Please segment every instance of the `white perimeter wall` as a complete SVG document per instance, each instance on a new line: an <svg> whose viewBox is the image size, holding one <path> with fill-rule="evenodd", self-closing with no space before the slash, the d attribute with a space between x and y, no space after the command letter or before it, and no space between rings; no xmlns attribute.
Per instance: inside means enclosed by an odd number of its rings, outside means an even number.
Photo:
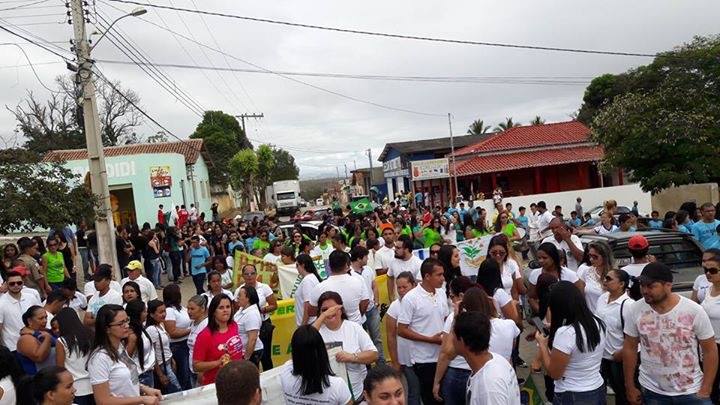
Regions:
<svg viewBox="0 0 720 405"><path fill-rule="evenodd" d="M577 197L582 197L582 207L586 212L596 206L603 205L604 200L615 199L619 205L632 208L633 202L637 200L640 213L649 215L652 210L651 199L651 193L642 191L638 183L627 185L550 193L538 194L503 198L503 205L509 202L513 207L513 211L517 213L519 206L527 207L529 214L529 207L531 203L536 203L541 200L546 202L547 208L551 211L559 204L565 217L569 217L570 212L574 210ZM488 211L488 219L494 210L492 199L474 201L474 206L480 206Z"/></svg>

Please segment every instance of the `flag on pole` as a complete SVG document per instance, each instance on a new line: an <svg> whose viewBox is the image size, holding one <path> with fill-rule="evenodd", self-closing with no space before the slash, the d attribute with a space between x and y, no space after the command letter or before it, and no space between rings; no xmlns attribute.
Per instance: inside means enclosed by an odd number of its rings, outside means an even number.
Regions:
<svg viewBox="0 0 720 405"><path fill-rule="evenodd" d="M352 202L351 201L350 205L352 213L357 214L362 214L374 211L373 208L372 202L366 197Z"/></svg>

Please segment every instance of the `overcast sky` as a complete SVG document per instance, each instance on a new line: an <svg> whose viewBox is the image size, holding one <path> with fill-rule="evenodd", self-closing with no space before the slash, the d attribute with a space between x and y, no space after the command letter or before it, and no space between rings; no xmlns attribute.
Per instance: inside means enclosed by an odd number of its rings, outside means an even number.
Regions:
<svg viewBox="0 0 720 405"><path fill-rule="evenodd" d="M385 143L448 136L447 112L453 113L453 133L462 135L474 118L493 125L507 117L526 123L538 114L549 122L566 120L580 106L585 84L453 83L406 82L308 77L296 77L310 84L378 104L437 115L427 116L395 111L355 102L270 74L162 68L175 83L206 109L222 110L230 114L262 112L266 118L247 122L249 138L292 148L303 178L336 174L336 168L368 167L365 149L372 148L374 166ZM582 2L572 1L381 1L278 1L252 2L221 0L155 0L151 3L170 5L309 24L421 36L519 44L646 53L662 51L691 40L694 35L717 34L720 6L717 0L680 1L666 0ZM437 43L355 35L224 18L192 14L149 8L144 18L206 44L246 61L271 70L286 71L400 76L571 77L573 82L584 81L603 73L618 73L649 62L650 58L577 54ZM115 26L156 62L248 69L252 66L189 42L139 19L126 18ZM135 66L98 63L105 74L138 92L145 110L182 139L188 137L201 119L172 97ZM71 25L49 23L62 20L65 10L60 0L49 0L43 7L0 12L0 25L23 24L22 28L53 42L71 38ZM30 90L47 97L18 48L2 45L0 102L11 108ZM67 73L63 65L56 56L31 46L24 46L43 81L50 84L55 76ZM109 41L103 40L92 55L98 60L128 60ZM0 112L0 137L13 143L15 123L10 112ZM106 19L121 16L121 12L98 0L97 9ZM158 130L148 121L138 132L149 136ZM10 34L0 33L0 42L17 42ZM0 10L25 3L0 1ZM112 2L112 6L129 11L136 6Z"/></svg>

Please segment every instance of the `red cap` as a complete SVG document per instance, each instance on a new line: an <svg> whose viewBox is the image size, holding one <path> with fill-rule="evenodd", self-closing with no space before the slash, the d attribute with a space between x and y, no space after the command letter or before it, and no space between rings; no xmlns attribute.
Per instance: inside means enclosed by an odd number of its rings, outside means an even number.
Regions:
<svg viewBox="0 0 720 405"><path fill-rule="evenodd" d="M23 265L19 265L12 268L12 271L19 273L22 277L27 276L28 272L28 269Z"/></svg>
<svg viewBox="0 0 720 405"><path fill-rule="evenodd" d="M643 235L637 234L633 236L628 240L628 248L631 250L641 250L645 249L649 246L649 242L647 240Z"/></svg>

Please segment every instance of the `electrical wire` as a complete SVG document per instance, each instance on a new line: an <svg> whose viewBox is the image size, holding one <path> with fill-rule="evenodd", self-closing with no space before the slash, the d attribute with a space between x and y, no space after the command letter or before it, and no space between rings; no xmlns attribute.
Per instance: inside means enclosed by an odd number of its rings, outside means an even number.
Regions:
<svg viewBox="0 0 720 405"><path fill-rule="evenodd" d="M313 72L279 71L275 71L290 76L305 76L344 79L421 82L444 83L465 83L488 84L537 84L560 85L587 85L593 77L586 76L410 76L388 75L351 74L337 73ZM184 69L232 71L248 73L256 73L265 74L270 73L261 69L229 68L184 64L168 63L154 63L157 66ZM97 59L97 61L110 64L133 64L126 61L101 59Z"/></svg>
<svg viewBox="0 0 720 405"><path fill-rule="evenodd" d="M38 1L22 5L14 6L6 8L0 9L0 11L8 11L13 10L26 8L27 7L48 2L52 0L40 0Z"/></svg>
<svg viewBox="0 0 720 405"><path fill-rule="evenodd" d="M53 50L48 47L37 42L27 37L13 31L1 25L0 24L0 29L22 39L47 51L59 57L65 61L70 61L70 60L58 52Z"/></svg>
<svg viewBox="0 0 720 405"><path fill-rule="evenodd" d="M171 33L191 42L195 43L206 48L227 56L231 58L253 67L278 76L290 81L330 94L353 101L374 106L383 109L417 115L433 117L441 117L445 118L447 114L441 114L416 111L408 109L390 106L348 95L332 90L306 82L263 67L200 42L192 39L171 29L159 25L141 17L137 17L142 20L156 27ZM102 2L106 4L115 7L105 1ZM115 8L121 11L123 9Z"/></svg>
<svg viewBox="0 0 720 405"><path fill-rule="evenodd" d="M370 36L433 42L497 47L559 52L593 54L619 56L650 57L656 57L657 54L634 52L611 51L531 45L477 41L418 36L349 29L292 22L270 19L244 16L233 14L200 10L195 10L177 7L173 7L130 0L106 0L108 1L171 10L221 17L279 25L337 32Z"/></svg>
<svg viewBox="0 0 720 405"><path fill-rule="evenodd" d="M121 32L116 30L117 36L111 31L108 31L109 23L102 15L98 14L98 16L104 23L98 25L107 32L106 36L111 43L157 83L172 96L174 97L189 109L193 113L201 117L205 110L202 106L183 90L178 87L165 73L161 71L137 48L124 37ZM139 64L142 60L148 65Z"/></svg>
<svg viewBox="0 0 720 405"><path fill-rule="evenodd" d="M63 92L55 90L52 89L45 84L42 80L37 72L33 63L24 49L20 45L16 44L14 46L18 48L22 53L25 57L34 75L38 81L41 85L43 87L48 91L53 94L62 94Z"/></svg>

